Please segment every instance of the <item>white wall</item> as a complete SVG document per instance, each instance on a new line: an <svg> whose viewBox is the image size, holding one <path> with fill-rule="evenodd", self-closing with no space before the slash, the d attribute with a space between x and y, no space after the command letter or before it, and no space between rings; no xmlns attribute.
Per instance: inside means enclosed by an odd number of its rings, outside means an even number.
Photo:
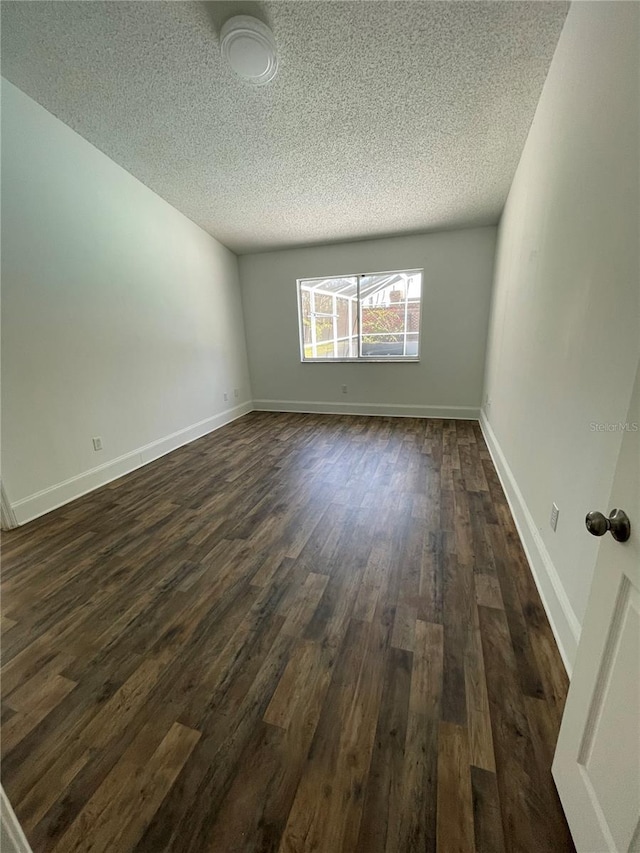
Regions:
<svg viewBox="0 0 640 853"><path fill-rule="evenodd" d="M492 227L365 241L240 256L240 272L254 401L256 408L365 413L477 417L480 404L495 245L496 229ZM300 363L296 278L413 268L424 268L421 353L421 363ZM341 394L341 384L347 384L348 395Z"/></svg>
<svg viewBox="0 0 640 853"><path fill-rule="evenodd" d="M31 849L3 788L0 785L0 850L4 853L32 853Z"/></svg>
<svg viewBox="0 0 640 853"><path fill-rule="evenodd" d="M591 424L625 421L640 348L639 197L639 66L638 25L640 5L634 3L596 2L571 5L500 225L486 375L488 436L506 483L516 517L565 658L571 668L600 541L586 534L583 517L590 508L605 511L622 433L593 431ZM549 517L553 500L561 509L556 533L550 529Z"/></svg>
<svg viewBox="0 0 640 853"><path fill-rule="evenodd" d="M2 449L3 483L20 521L38 514L209 430L249 409L251 400L236 256L11 84L2 81ZM104 451L93 452L91 438L97 435L103 438Z"/></svg>

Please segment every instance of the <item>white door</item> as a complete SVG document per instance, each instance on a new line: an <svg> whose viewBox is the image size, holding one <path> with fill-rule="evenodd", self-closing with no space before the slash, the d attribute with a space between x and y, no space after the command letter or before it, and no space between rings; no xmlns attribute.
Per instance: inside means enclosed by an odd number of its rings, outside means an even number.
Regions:
<svg viewBox="0 0 640 853"><path fill-rule="evenodd" d="M607 515L614 508L625 510L631 523L631 536L625 543L617 542L609 531L602 536L595 573L553 764L553 774L578 853L640 853L640 430L640 371L635 384L609 504L605 507L593 507Z"/></svg>

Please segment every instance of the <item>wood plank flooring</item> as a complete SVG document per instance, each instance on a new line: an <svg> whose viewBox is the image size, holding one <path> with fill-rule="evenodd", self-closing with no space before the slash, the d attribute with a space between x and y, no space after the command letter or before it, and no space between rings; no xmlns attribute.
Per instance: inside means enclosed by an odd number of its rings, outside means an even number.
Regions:
<svg viewBox="0 0 640 853"><path fill-rule="evenodd" d="M288 853L560 853L574 850L551 777L550 766L568 682L496 474L476 422L253 413L77 501L2 537L2 782L35 851L144 851Z"/></svg>

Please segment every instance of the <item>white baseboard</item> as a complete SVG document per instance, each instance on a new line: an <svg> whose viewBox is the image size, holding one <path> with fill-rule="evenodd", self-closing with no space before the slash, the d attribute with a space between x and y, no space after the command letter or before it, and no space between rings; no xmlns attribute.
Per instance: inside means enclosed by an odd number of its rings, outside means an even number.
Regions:
<svg viewBox="0 0 640 853"><path fill-rule="evenodd" d="M427 406L407 404L344 403L309 401L270 400L254 400L253 407L258 411L356 415L375 416L437 418L478 420L480 408L451 406Z"/></svg>
<svg viewBox="0 0 640 853"><path fill-rule="evenodd" d="M4 486L0 480L0 528L3 530L9 530L19 526L12 506L5 491Z"/></svg>
<svg viewBox="0 0 640 853"><path fill-rule="evenodd" d="M251 402L247 402L164 437L119 457L13 503L11 507L19 525L23 524L57 508L114 480L162 456L215 430L252 411L254 407Z"/></svg>
<svg viewBox="0 0 640 853"><path fill-rule="evenodd" d="M4 853L32 853L31 848L20 825L3 788L0 787L0 850Z"/></svg>
<svg viewBox="0 0 640 853"><path fill-rule="evenodd" d="M511 469L484 412L480 412L480 423L483 434L506 496L528 561L567 672L571 676L581 630L580 624L570 603L559 576Z"/></svg>

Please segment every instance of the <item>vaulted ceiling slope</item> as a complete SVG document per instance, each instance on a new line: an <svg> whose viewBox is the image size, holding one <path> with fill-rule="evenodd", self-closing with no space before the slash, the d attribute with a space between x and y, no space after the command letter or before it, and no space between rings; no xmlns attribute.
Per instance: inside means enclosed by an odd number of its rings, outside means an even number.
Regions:
<svg viewBox="0 0 640 853"><path fill-rule="evenodd" d="M501 212L569 5L557 2L266 2L53 2L2 2L2 75L237 253L339 240L496 223ZM221 58L218 33L225 19L239 13L254 14L270 25L277 41L280 67L274 82L254 88L234 78Z"/></svg>

